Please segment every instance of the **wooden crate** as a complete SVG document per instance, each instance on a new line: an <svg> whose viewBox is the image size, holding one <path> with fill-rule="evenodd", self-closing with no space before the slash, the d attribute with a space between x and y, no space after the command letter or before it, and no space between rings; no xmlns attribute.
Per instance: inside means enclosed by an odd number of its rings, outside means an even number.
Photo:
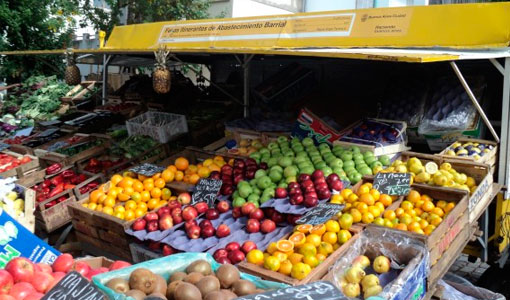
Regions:
<svg viewBox="0 0 510 300"><path fill-rule="evenodd" d="M78 200L79 199L88 198L89 195L92 190L91 190L86 193L82 194L80 191L80 189L90 183L95 182L100 183L98 184L105 183L105 177L101 174L94 175L90 176L91 175L85 174L90 177L89 178L76 186L73 190L74 194ZM77 173L81 173L78 170Z"/></svg>
<svg viewBox="0 0 510 300"><path fill-rule="evenodd" d="M66 190L61 193L42 202L39 202L37 210L35 212L36 220L36 224L40 227L47 232L52 232L71 222L71 217L67 207L76 201L75 197L72 190ZM56 204L49 208L45 208L45 204L49 203L60 198L61 197L67 197L64 201Z"/></svg>
<svg viewBox="0 0 510 300"><path fill-rule="evenodd" d="M257 276L263 279L273 281L285 283L293 286L300 285L319 280L328 272L330 266L334 264L344 251L346 251L359 236L359 233L351 231L353 235L351 239L345 243L326 258L323 262L313 269L311 271L306 278L299 280L283 274L266 269L260 266L243 261L237 265L238 269L243 272Z"/></svg>
<svg viewBox="0 0 510 300"><path fill-rule="evenodd" d="M447 162L451 164L454 169L474 178L477 184L476 190L470 194L468 203L469 213L469 222L471 223L476 222L481 213L487 208L491 201L491 193L489 192L492 188L493 181L493 177L490 171L491 169L489 165L480 163L463 160L449 159L440 156L411 152L403 152L401 156L402 161L406 161L412 157L416 157L420 159L424 166L428 161L433 161L439 166L443 163ZM430 185L414 183L413 186L428 186ZM459 190L457 189L444 187L445 189L452 190Z"/></svg>
<svg viewBox="0 0 510 300"><path fill-rule="evenodd" d="M151 260L162 257L163 255L147 248L144 245L135 243L131 243L129 246L130 249L132 254L132 259L134 263L140 263L142 262Z"/></svg>
<svg viewBox="0 0 510 300"><path fill-rule="evenodd" d="M88 92L92 92L96 84L96 81L84 81L72 88L64 97L60 97L62 101L74 104L80 101L85 100L85 96Z"/></svg>
<svg viewBox="0 0 510 300"><path fill-rule="evenodd" d="M463 138L459 138L456 142L464 143L469 142L474 142L486 144L494 146L494 148L488 153L483 156L479 160L475 160L473 157L469 157L451 156L446 154L448 150L454 143L453 143L446 148L437 155L449 159L464 160L472 162L484 163L490 165L492 169L491 171L494 172L494 168L496 163L497 157L497 152L498 144L497 142L480 139Z"/></svg>
<svg viewBox="0 0 510 300"><path fill-rule="evenodd" d="M18 166L18 167L8 170L4 172L0 173L0 177L5 178L15 176L19 179L37 170L40 165L38 157L31 155L27 155L29 154L24 155L8 150L4 150L0 152L8 155L15 157L19 159L26 155L32 159L30 162Z"/></svg>
<svg viewBox="0 0 510 300"><path fill-rule="evenodd" d="M103 240L88 236L80 232L76 231L75 233L78 240L82 245L83 248L88 251L95 252L110 254L126 261L131 262L132 259L129 247L119 247L109 242Z"/></svg>
<svg viewBox="0 0 510 300"><path fill-rule="evenodd" d="M35 218L34 214L35 202L35 191L31 189L17 183L16 186L16 190L20 192L23 196L24 202L24 207L23 216L12 216L16 221L22 225L28 230L34 234L35 228Z"/></svg>
<svg viewBox="0 0 510 300"><path fill-rule="evenodd" d="M240 144L242 140L259 140L262 145L266 146L267 144L276 140L278 136L285 136L289 137L291 135L287 132L261 132L245 129L235 128L231 130L231 135L222 138L204 147L204 150L212 151L220 155L228 155L240 157L245 158L249 156L249 153L241 153L239 150ZM230 140L235 140L237 145L235 149L228 149L225 147L225 143ZM247 148L250 146L242 146Z"/></svg>
<svg viewBox="0 0 510 300"><path fill-rule="evenodd" d="M96 269L102 267L103 267L109 268L114 262L114 261L103 256L99 256L101 257L94 257L80 258L75 260L75 266L77 262L84 262L88 264L91 268L92 269Z"/></svg>

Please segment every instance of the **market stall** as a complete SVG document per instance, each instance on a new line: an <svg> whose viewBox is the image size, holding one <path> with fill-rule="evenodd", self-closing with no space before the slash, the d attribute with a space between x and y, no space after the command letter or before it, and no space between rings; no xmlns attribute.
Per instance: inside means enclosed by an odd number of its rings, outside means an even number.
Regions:
<svg viewBox="0 0 510 300"><path fill-rule="evenodd" d="M72 53L102 55L102 82L84 82L71 87L49 78L34 78L16 88L2 109L12 114L2 116L4 140L1 161L4 177L14 176L2 192L5 241L28 240L53 254L39 254L3 247L12 256L23 256L52 270L34 277L46 277L47 286L30 285L38 294L61 293L68 279L92 286L95 297L150 299L249 299L308 296L314 299L428 299L441 294L440 281L471 240L479 240L478 256L487 261L489 244L500 252L499 263L504 266L509 240L501 227L489 238L489 205L499 196L495 218L504 218L509 197L500 190L510 182L509 156L510 66L508 3L374 9L218 20L167 22L116 27L102 49L74 49ZM414 66L435 62L453 72L448 80L431 81L425 93L417 87L405 87L376 118L366 115L339 128L307 107L314 103L312 91L318 83L311 67L290 63L270 76L258 76L260 63L283 60L321 65L352 60L379 63L382 69L404 62ZM152 91L152 80L142 75L128 82L108 100L108 64L118 55L146 61L164 46L169 53L163 56L179 64L189 62L217 66L233 60L242 71L237 89L216 82L213 67L209 86L229 101L213 102L211 89L206 94L174 71L164 99ZM464 75L462 61L490 61L504 77L500 135L481 105L487 86ZM445 133L445 123L471 118L489 130L488 140L462 137L468 126ZM435 145L445 145L434 154L411 152L409 138L427 125ZM6 262L1 258L15 285L8 293L31 293L17 282L32 282L15 271L18 264L35 266L19 257ZM80 251L99 257L93 261L76 260L57 251L69 235L76 238ZM255 108L281 116L298 107L291 129L278 120L259 125ZM394 102L422 97L419 123L409 111L405 116ZM218 132L217 119L223 120L228 135L196 148L188 145ZM65 50L4 52L4 55L63 54ZM348 118L348 109L330 105L328 114ZM34 225L56 250L31 234ZM227 111L241 112L244 118L233 121L238 115ZM247 123L259 130L238 128ZM58 242L50 243L55 230ZM194 98L200 105L185 103ZM263 78L252 86L255 76ZM34 110L34 103L46 103Z"/></svg>

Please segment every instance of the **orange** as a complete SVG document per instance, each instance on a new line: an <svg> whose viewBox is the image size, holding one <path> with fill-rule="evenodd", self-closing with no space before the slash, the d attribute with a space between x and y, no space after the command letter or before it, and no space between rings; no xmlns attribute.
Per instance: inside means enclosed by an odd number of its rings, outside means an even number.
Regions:
<svg viewBox="0 0 510 300"><path fill-rule="evenodd" d="M111 188L113 189L110 189L107 195L115 199L117 197L118 193L116 188Z"/></svg>
<svg viewBox="0 0 510 300"><path fill-rule="evenodd" d="M288 239L297 247L298 247L305 243L306 241L306 236L301 232L294 232Z"/></svg>
<svg viewBox="0 0 510 300"><path fill-rule="evenodd" d="M312 268L315 268L319 263L319 261L316 255L312 255L308 256L305 256L303 260L304 263L308 265Z"/></svg>
<svg viewBox="0 0 510 300"><path fill-rule="evenodd" d="M403 201L400 206L403 209L407 211L408 210L412 210L414 208L412 203L408 201Z"/></svg>
<svg viewBox="0 0 510 300"><path fill-rule="evenodd" d="M167 167L167 171L168 170L174 173L178 170L177 169L175 165L170 165Z"/></svg>
<svg viewBox="0 0 510 300"><path fill-rule="evenodd" d="M365 203L369 206L371 206L375 204L375 200L373 196L369 193L364 193L366 194L361 194L359 198L359 201Z"/></svg>
<svg viewBox="0 0 510 300"><path fill-rule="evenodd" d="M429 225L423 229L424 233L424 234L429 235L434 231L436 227L433 225Z"/></svg>
<svg viewBox="0 0 510 300"><path fill-rule="evenodd" d="M418 200L415 204L414 202L414 207L416 208L420 208L421 210L421 208L425 202L424 200Z"/></svg>
<svg viewBox="0 0 510 300"><path fill-rule="evenodd" d="M156 198L158 199L160 198L162 193L160 188L154 187L156 188L153 188L150 192L152 198Z"/></svg>
<svg viewBox="0 0 510 300"><path fill-rule="evenodd" d="M197 173L201 178L205 178L209 177L210 173L210 172L209 168L205 167L200 167L197 172Z"/></svg>
<svg viewBox="0 0 510 300"><path fill-rule="evenodd" d="M112 207L105 206L104 208L103 206L102 212L109 215L112 215L113 213L114 212Z"/></svg>
<svg viewBox="0 0 510 300"><path fill-rule="evenodd" d="M189 179L189 183L194 184L194 185L197 184L200 179L200 176L197 174L194 174L190 175Z"/></svg>
<svg viewBox="0 0 510 300"><path fill-rule="evenodd" d="M186 183L190 183L189 182L190 175L184 175L182 181Z"/></svg>
<svg viewBox="0 0 510 300"><path fill-rule="evenodd" d="M368 212L370 212L375 218L379 217L382 213L382 211L378 208L380 207L374 206L369 206L368 208Z"/></svg>
<svg viewBox="0 0 510 300"><path fill-rule="evenodd" d="M279 240L276 245L277 249L282 252L285 253L291 252L294 248L294 243L288 240Z"/></svg>
<svg viewBox="0 0 510 300"><path fill-rule="evenodd" d="M113 198L109 196L106 196L108 197L104 200L103 204L104 208L105 206L107 207L111 207L115 206L116 202L117 201Z"/></svg>
<svg viewBox="0 0 510 300"><path fill-rule="evenodd" d="M187 169L189 165L189 163L187 159L183 157L180 157L175 160L174 164L177 169L182 171Z"/></svg>
<svg viewBox="0 0 510 300"><path fill-rule="evenodd" d="M141 203L137 203L137 207L140 209L142 209L142 211L147 212L148 210L147 204L144 202L139 202Z"/></svg>
<svg viewBox="0 0 510 300"><path fill-rule="evenodd" d="M413 222L413 221L412 217L405 213L399 218L399 222L406 225L406 226Z"/></svg>
<svg viewBox="0 0 510 300"><path fill-rule="evenodd" d="M446 213L448 213L455 207L455 203L453 202L449 202L444 209L445 214Z"/></svg>
<svg viewBox="0 0 510 300"><path fill-rule="evenodd" d="M308 234L313 227L313 225L309 224L304 224L300 225L297 225L295 229L295 230L300 232L303 233Z"/></svg>
<svg viewBox="0 0 510 300"><path fill-rule="evenodd" d="M424 195L421 196L421 200L425 201L429 201L431 202L434 200L429 196L424 194Z"/></svg>
<svg viewBox="0 0 510 300"><path fill-rule="evenodd" d="M381 212L385 212L384 211L386 207L380 202L376 202L374 206L378 207L379 208Z"/></svg>
<svg viewBox="0 0 510 300"><path fill-rule="evenodd" d="M439 208L440 207L435 207L431 212L431 213L439 216L439 217L443 217L444 216L444 212L443 209Z"/></svg>
<svg viewBox="0 0 510 300"><path fill-rule="evenodd" d="M326 242L327 243L331 244L331 245L336 243L338 239L336 233L334 232L326 232L322 237L322 241ZM320 243L319 244L320 246Z"/></svg>
<svg viewBox="0 0 510 300"><path fill-rule="evenodd" d="M145 212L143 209L139 208L138 207L135 211L135 216L136 218L140 218L144 216Z"/></svg>
<svg viewBox="0 0 510 300"><path fill-rule="evenodd" d="M430 224L436 226L436 227L440 225L439 224L442 222L442 218L437 216L435 218L431 218L430 220Z"/></svg>
<svg viewBox="0 0 510 300"><path fill-rule="evenodd" d="M326 229L328 232L332 232L336 233L340 231L340 225L337 221L333 220L328 220L325 225L326 225ZM348 216L347 214L346 217ZM333 242L332 244L334 244Z"/></svg>
<svg viewBox="0 0 510 300"><path fill-rule="evenodd" d="M150 200L151 196L149 191L142 191L141 194L141 201L144 202L148 202Z"/></svg>
<svg viewBox="0 0 510 300"><path fill-rule="evenodd" d="M414 232L420 234L425 234L423 230L420 228L416 228L412 230Z"/></svg>
<svg viewBox="0 0 510 300"><path fill-rule="evenodd" d="M311 255L315 256L317 253L316 245L315 247L313 244L306 242L308 243L303 244L299 249L299 254L301 254L304 256L311 256Z"/></svg>
<svg viewBox="0 0 510 300"><path fill-rule="evenodd" d="M103 207L100 203L99 205L97 205L95 210L98 211L102 211Z"/></svg>
<svg viewBox="0 0 510 300"><path fill-rule="evenodd" d="M383 215L385 219L387 219L391 221L395 219L397 217L395 213L396 212L392 210L388 210L386 211L385 211Z"/></svg>
<svg viewBox="0 0 510 300"><path fill-rule="evenodd" d="M100 198L105 194L101 191L99 190L95 190L91 192L89 198L90 198L89 201L93 203L97 203L99 199Z"/></svg>
<svg viewBox="0 0 510 300"><path fill-rule="evenodd" d="M416 203L421 197L420 193L415 190L411 190L407 196L407 200L411 202L412 203Z"/></svg>
<svg viewBox="0 0 510 300"><path fill-rule="evenodd" d="M382 203L385 207L387 207L391 205L393 201L391 197L392 196L390 196L386 194L381 194L383 195L380 195L378 202Z"/></svg>
<svg viewBox="0 0 510 300"><path fill-rule="evenodd" d="M318 260L319 264L323 262L327 257L325 254L319 253L316 256L316 257Z"/></svg>
<svg viewBox="0 0 510 300"><path fill-rule="evenodd" d="M357 191L357 194L361 196L361 195L366 194L368 194L370 191L370 187L368 185L364 184L360 186Z"/></svg>
<svg viewBox="0 0 510 300"><path fill-rule="evenodd" d="M160 189L165 187L165 180L161 178L159 178L154 181L154 185L155 187L160 188Z"/></svg>
<svg viewBox="0 0 510 300"><path fill-rule="evenodd" d="M404 209L403 209L399 207L399 208L396 209L395 212L397 218L398 218L405 212Z"/></svg>
<svg viewBox="0 0 510 300"><path fill-rule="evenodd" d="M121 205L117 205L119 206L114 207L114 212L120 212L124 213L125 211L125 207Z"/></svg>
<svg viewBox="0 0 510 300"><path fill-rule="evenodd" d="M369 193L372 195L375 201L378 201L380 197L380 192L376 189L374 189L372 188Z"/></svg>
<svg viewBox="0 0 510 300"><path fill-rule="evenodd" d="M277 251L276 242L271 242L266 249L266 253L267 252L270 254L275 253L273 252Z"/></svg>
<svg viewBox="0 0 510 300"><path fill-rule="evenodd" d="M157 205L156 207L158 208L164 206L168 204L168 202L164 200L160 200Z"/></svg>
<svg viewBox="0 0 510 300"><path fill-rule="evenodd" d="M129 195L130 195L135 192L133 187L129 186L125 188L123 192L124 194Z"/></svg>
<svg viewBox="0 0 510 300"><path fill-rule="evenodd" d="M369 224L373 222L374 220L374 216L369 212L364 212L362 215L362 222L366 224Z"/></svg>
<svg viewBox="0 0 510 300"><path fill-rule="evenodd" d="M124 212L115 212L114 215L116 217L123 220L125 217Z"/></svg>
<svg viewBox="0 0 510 300"><path fill-rule="evenodd" d="M206 167L207 167L214 163L213 159L209 158L203 161L203 166Z"/></svg>
<svg viewBox="0 0 510 300"><path fill-rule="evenodd" d="M208 166L209 171L211 172L216 171L220 172L221 171L221 167L215 164L212 164Z"/></svg>
<svg viewBox="0 0 510 300"><path fill-rule="evenodd" d="M420 208L415 208L412 210L414 210L416 215L419 216L423 213L422 209Z"/></svg>
<svg viewBox="0 0 510 300"><path fill-rule="evenodd" d="M414 221L412 222L408 225L408 230L411 231L415 231L417 229L421 229L420 223Z"/></svg>
<svg viewBox="0 0 510 300"><path fill-rule="evenodd" d="M142 192L144 190L144 186L143 183L137 180L137 181L134 182L132 186L135 191L138 192Z"/></svg>
<svg viewBox="0 0 510 300"><path fill-rule="evenodd" d="M425 201L421 207L422 210L426 212L430 212L431 211L434 209L434 205L431 201L427 200L425 200Z"/></svg>
<svg viewBox="0 0 510 300"><path fill-rule="evenodd" d="M341 195L344 199L348 199L349 195L353 193L351 189L347 188L345 189L343 189L340 194L341 194Z"/></svg>
<svg viewBox="0 0 510 300"><path fill-rule="evenodd" d="M133 179L129 177L124 177L118 184L117 182L117 186L124 188L129 187L133 185Z"/></svg>
<svg viewBox="0 0 510 300"><path fill-rule="evenodd" d="M350 213L353 218L353 223L357 223L361 222L362 216L361 212L357 209L354 208L350 210Z"/></svg>
<svg viewBox="0 0 510 300"><path fill-rule="evenodd" d="M420 227L421 229L425 229L429 224L427 221L422 219L422 220L419 221Z"/></svg>
<svg viewBox="0 0 510 300"><path fill-rule="evenodd" d="M163 200L167 200L170 199L171 195L171 193L170 189L166 188L163 188L161 191L161 197Z"/></svg>
<svg viewBox="0 0 510 300"><path fill-rule="evenodd" d="M135 201L131 200L127 201L124 205L126 210L132 210L136 209L137 205Z"/></svg>
<svg viewBox="0 0 510 300"><path fill-rule="evenodd" d="M288 260L293 264L298 264L296 263L302 262L302 261L304 257L302 254L297 253L293 253L288 256Z"/></svg>
<svg viewBox="0 0 510 300"><path fill-rule="evenodd" d="M407 227L406 224L400 223L396 225L395 224L394 228L401 230L407 231Z"/></svg>
<svg viewBox="0 0 510 300"><path fill-rule="evenodd" d="M437 200L436 207L442 208L440 209L445 209L445 208L447 204L447 202L443 200L439 200L438 202Z"/></svg>
<svg viewBox="0 0 510 300"><path fill-rule="evenodd" d="M175 180L178 181L182 181L184 177L184 173L181 171L177 171L175 174Z"/></svg>
<svg viewBox="0 0 510 300"><path fill-rule="evenodd" d="M373 185L371 184L373 183L367 182L366 183L362 184L366 186L370 189L372 189Z"/></svg>
<svg viewBox="0 0 510 300"><path fill-rule="evenodd" d="M416 216L416 211L413 209L408 209L410 210L405 210L405 212L409 215L413 217Z"/></svg>
<svg viewBox="0 0 510 300"><path fill-rule="evenodd" d="M273 256L269 256L264 259L264 263L263 264L264 268L275 272L279 270L280 266L280 261L277 257Z"/></svg>
<svg viewBox="0 0 510 300"><path fill-rule="evenodd" d="M263 265L264 261L264 255L262 251L257 249L255 249L250 251L249 251L246 257L247 261L250 263L258 265Z"/></svg>
<svg viewBox="0 0 510 300"><path fill-rule="evenodd" d="M147 204L148 209L152 210L156 208L159 202L159 199L152 198L154 199L150 199Z"/></svg>
<svg viewBox="0 0 510 300"><path fill-rule="evenodd" d="M150 182L144 181L144 189L147 191L151 191L154 187L154 186L153 182Z"/></svg>
<svg viewBox="0 0 510 300"><path fill-rule="evenodd" d="M131 199L136 202L142 201L141 200L141 194L139 192L135 192L131 194Z"/></svg>
<svg viewBox="0 0 510 300"><path fill-rule="evenodd" d="M195 165L189 165L187 169L186 169L184 173L187 175L189 175L196 174L198 170L198 167Z"/></svg>
<svg viewBox="0 0 510 300"><path fill-rule="evenodd" d="M126 212L124 214L124 219L128 221L134 220L135 218L135 214L134 210L126 210Z"/></svg>
<svg viewBox="0 0 510 300"><path fill-rule="evenodd" d="M359 203L357 207L356 207L362 214L368 212L368 205L365 203Z"/></svg>
<svg viewBox="0 0 510 300"><path fill-rule="evenodd" d="M137 177L139 181L142 181L148 178L149 177L140 174L139 173Z"/></svg>
<svg viewBox="0 0 510 300"><path fill-rule="evenodd" d="M287 254L277 250L272 253L272 257L273 256L277 258L282 262L286 260L287 260L288 256Z"/></svg>
<svg viewBox="0 0 510 300"><path fill-rule="evenodd" d="M318 247L320 244L321 240L321 236L316 234L311 234L307 236L306 241L306 242L311 244L315 246L313 247Z"/></svg>
<svg viewBox="0 0 510 300"><path fill-rule="evenodd" d="M90 203L89 202L88 207L90 210L95 210L97 208L97 204L95 203Z"/></svg>
<svg viewBox="0 0 510 300"><path fill-rule="evenodd" d="M348 197L346 201L347 202L351 203L355 202L359 199L358 195L357 195L353 193L351 193Z"/></svg>
<svg viewBox="0 0 510 300"><path fill-rule="evenodd" d="M130 198L130 196L126 194L122 193L117 196L118 200L123 202L129 200Z"/></svg>
<svg viewBox="0 0 510 300"><path fill-rule="evenodd" d="M151 177L153 180L157 180L157 179L161 178L161 173L159 172L157 173L156 173Z"/></svg>
<svg viewBox="0 0 510 300"><path fill-rule="evenodd" d="M110 180L113 185L117 185L122 179L123 181L123 177L121 175L117 174L116 174L112 176Z"/></svg>
<svg viewBox="0 0 510 300"><path fill-rule="evenodd" d="M321 236L326 232L326 225L324 224L318 224L320 225L316 225L311 228L309 232L313 234L315 234Z"/></svg>
<svg viewBox="0 0 510 300"><path fill-rule="evenodd" d="M104 194L99 198L97 203L99 204L103 204L105 199L109 196L106 195Z"/></svg>
<svg viewBox="0 0 510 300"><path fill-rule="evenodd" d="M168 169L167 169L163 171L161 177L165 182L172 182L174 180L175 174L174 172Z"/></svg>

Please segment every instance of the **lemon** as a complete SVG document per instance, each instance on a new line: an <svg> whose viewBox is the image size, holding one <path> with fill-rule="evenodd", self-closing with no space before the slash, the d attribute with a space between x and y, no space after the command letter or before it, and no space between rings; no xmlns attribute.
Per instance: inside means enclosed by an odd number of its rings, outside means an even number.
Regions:
<svg viewBox="0 0 510 300"><path fill-rule="evenodd" d="M405 165L398 165L395 169L396 172L399 173L407 173L407 169Z"/></svg>
<svg viewBox="0 0 510 300"><path fill-rule="evenodd" d="M311 268L309 265L300 262L294 265L293 266L291 272L291 277L292 277L296 279L301 280L307 277L311 270Z"/></svg>
<svg viewBox="0 0 510 300"><path fill-rule="evenodd" d="M436 173L433 178L435 185L441 186L445 186L446 185L448 181L447 177L441 174L442 173Z"/></svg>
<svg viewBox="0 0 510 300"><path fill-rule="evenodd" d="M431 178L431 175L429 173L425 172L421 172L415 177L415 181L418 183L424 183L428 182Z"/></svg>
<svg viewBox="0 0 510 300"><path fill-rule="evenodd" d="M303 260L304 263L308 265L312 268L315 268L319 263L319 262L318 258L314 255L315 256L305 256Z"/></svg>
<svg viewBox="0 0 510 300"><path fill-rule="evenodd" d="M427 162L425 166L425 171L429 174L434 175L438 170L438 165L434 162Z"/></svg>
<svg viewBox="0 0 510 300"><path fill-rule="evenodd" d="M420 162L420 164L414 163L409 166L409 171L412 173L417 174L421 173L424 169L424 168L421 164Z"/></svg>
<svg viewBox="0 0 510 300"><path fill-rule="evenodd" d="M408 162L408 166L410 166L416 164L421 166L422 164L422 162L417 158L415 157L413 157L409 159Z"/></svg>
<svg viewBox="0 0 510 300"><path fill-rule="evenodd" d="M278 271L280 267L280 261L277 257L273 256L266 256L264 260L264 268L265 268L272 271Z"/></svg>
<svg viewBox="0 0 510 300"><path fill-rule="evenodd" d="M451 164L446 162L447 163L442 163L440 167L441 170L445 170L447 171L451 169L452 169L452 168Z"/></svg>

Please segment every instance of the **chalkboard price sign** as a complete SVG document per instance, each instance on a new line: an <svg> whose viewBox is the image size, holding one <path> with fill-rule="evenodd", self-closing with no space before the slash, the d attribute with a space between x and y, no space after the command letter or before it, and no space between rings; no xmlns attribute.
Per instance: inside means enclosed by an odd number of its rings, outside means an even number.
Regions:
<svg viewBox="0 0 510 300"><path fill-rule="evenodd" d="M55 286L42 297L41 300L71 300L75 299L86 300L105 300L107 299L103 293L93 284L90 282L78 272L73 271L65 275L57 285Z"/></svg>
<svg viewBox="0 0 510 300"><path fill-rule="evenodd" d="M145 176L149 176L150 177L157 173L163 172L166 169L163 167L161 167L153 164L145 163L141 165L139 165L129 169L129 171Z"/></svg>
<svg viewBox="0 0 510 300"><path fill-rule="evenodd" d="M309 224L313 225L322 224L329 220L339 212L342 211L345 206L344 204L325 203L321 203L313 208L295 222L301 224Z"/></svg>
<svg viewBox="0 0 510 300"><path fill-rule="evenodd" d="M192 194L192 199L191 203L192 205L199 202L206 202L209 207L213 207L217 197L219 191L222 185L222 181L213 179L201 179L196 186Z"/></svg>
<svg viewBox="0 0 510 300"><path fill-rule="evenodd" d="M408 195L410 191L411 177L411 173L377 173L374 178L373 188L377 189L380 193L391 195Z"/></svg>
<svg viewBox="0 0 510 300"><path fill-rule="evenodd" d="M266 292L265 293L249 295L237 298L237 300L266 300L264 299L283 300L303 299L310 300L327 300L340 299L344 298L343 294L331 283L326 281L318 281L312 283Z"/></svg>

